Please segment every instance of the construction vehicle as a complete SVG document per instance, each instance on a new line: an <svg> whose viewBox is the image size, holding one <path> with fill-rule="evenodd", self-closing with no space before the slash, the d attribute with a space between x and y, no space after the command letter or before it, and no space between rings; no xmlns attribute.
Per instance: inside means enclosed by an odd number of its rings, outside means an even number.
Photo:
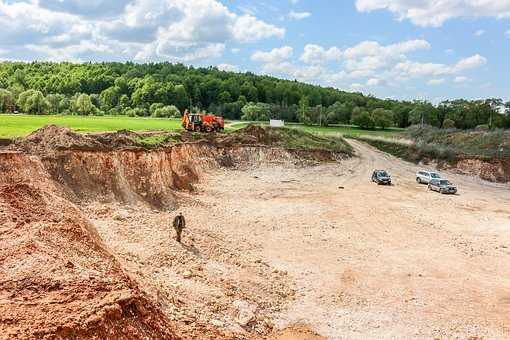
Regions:
<svg viewBox="0 0 510 340"><path fill-rule="evenodd" d="M215 132L220 131L224 129L224 119L221 117L210 114L211 115L200 113L191 113L186 109L182 118L182 127L188 131L201 132Z"/></svg>

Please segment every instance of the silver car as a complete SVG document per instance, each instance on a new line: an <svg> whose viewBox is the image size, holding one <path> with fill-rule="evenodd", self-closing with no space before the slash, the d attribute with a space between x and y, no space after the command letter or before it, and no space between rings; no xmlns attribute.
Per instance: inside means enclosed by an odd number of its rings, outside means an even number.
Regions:
<svg viewBox="0 0 510 340"><path fill-rule="evenodd" d="M420 184L426 184L430 183L430 181L438 179L441 179L441 177L438 173L431 171L421 170L416 173L416 182Z"/></svg>
<svg viewBox="0 0 510 340"><path fill-rule="evenodd" d="M457 192L457 188L451 183L448 180L444 179L432 179L428 185L428 188L431 190L436 191L442 194L456 194Z"/></svg>

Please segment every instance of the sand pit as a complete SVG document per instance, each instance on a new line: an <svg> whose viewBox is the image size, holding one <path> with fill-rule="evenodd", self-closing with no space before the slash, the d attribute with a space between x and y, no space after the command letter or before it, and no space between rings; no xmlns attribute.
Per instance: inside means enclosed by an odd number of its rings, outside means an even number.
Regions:
<svg viewBox="0 0 510 340"><path fill-rule="evenodd" d="M510 274L510 193L507 187L456 174L447 174L459 187L461 194L449 197L433 193L413 181L416 167L353 141L357 158L328 152L296 152L255 131L242 136L165 146L151 151L127 141L111 150L96 136L87 136L85 141L71 135L72 144L58 135L45 145L31 141L9 146L10 151L0 153L0 259L1 263L0 332L10 337L147 338L303 339L478 338L504 339L510 337L509 300ZM387 168L393 175L396 186L382 187L368 182L372 168ZM177 212L183 212L188 221L183 244L175 243L171 222ZM65 146L52 149L54 140ZM126 132L121 139L133 140Z"/></svg>

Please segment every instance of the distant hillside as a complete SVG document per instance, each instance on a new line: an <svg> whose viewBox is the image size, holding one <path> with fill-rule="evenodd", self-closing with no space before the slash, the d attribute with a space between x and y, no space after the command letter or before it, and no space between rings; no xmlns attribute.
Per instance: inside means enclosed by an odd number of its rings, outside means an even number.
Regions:
<svg viewBox="0 0 510 340"><path fill-rule="evenodd" d="M351 93L332 88L328 88L249 73L238 73L221 71L216 68L197 68L168 63L139 64L131 63L87 63L83 64L36 62L32 63L2 62L0 66L0 112L19 112L35 114L118 115L164 117L179 116L183 110L191 106L197 110L204 110L225 116L230 119L263 120L274 118L311 124L343 124L352 123L365 128L396 126L405 127L423 120L427 123L441 127L446 120L460 128L468 128L483 124L492 124L503 127L510 126L509 119L495 110L503 102L491 101L463 102L458 105L454 102L437 107L425 102L411 102L380 99L358 93ZM461 107L467 113L459 115L457 109Z"/></svg>

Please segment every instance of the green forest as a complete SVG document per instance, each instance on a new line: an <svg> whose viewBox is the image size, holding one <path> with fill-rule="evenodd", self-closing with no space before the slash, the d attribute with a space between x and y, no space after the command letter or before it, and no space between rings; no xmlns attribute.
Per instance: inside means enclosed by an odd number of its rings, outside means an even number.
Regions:
<svg viewBox="0 0 510 340"><path fill-rule="evenodd" d="M161 63L141 64L129 63L61 63L39 62L28 63L16 62L0 62L0 112L42 115L54 114L69 115L115 115L153 117L179 117L186 108L191 108L195 111L206 111L234 120L264 121L270 119L279 119L311 125L353 124L367 129L408 126L421 123L447 129L500 128L510 128L510 102L504 103L501 99L469 100L462 99L442 102L437 105L424 101L402 101L385 99L292 81L246 73L238 73L221 71L214 67L206 68L189 67L181 64Z"/></svg>

